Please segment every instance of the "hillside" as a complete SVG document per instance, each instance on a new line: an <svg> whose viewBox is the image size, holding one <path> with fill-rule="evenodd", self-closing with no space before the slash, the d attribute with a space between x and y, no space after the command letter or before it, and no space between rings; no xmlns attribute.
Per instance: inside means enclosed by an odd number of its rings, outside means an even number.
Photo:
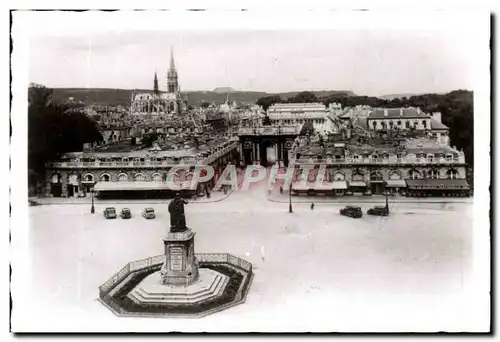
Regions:
<svg viewBox="0 0 500 342"><path fill-rule="evenodd" d="M98 104L114 106L119 105L130 105L132 90L128 89L80 88L54 88L53 98L57 102L63 102L67 101L69 97L73 97L75 101L81 101L87 104ZM255 103L259 98L267 96L278 95L285 99L294 96L300 92L275 93L240 91L225 87L226 88L216 88L215 91L187 91L182 93L183 99L187 94L188 102L193 105L198 105L204 102L212 102L221 103L225 102L227 97L231 101L235 101L239 103ZM317 97L322 97L334 95L355 96L354 92L348 91L314 91ZM135 90L138 92L147 90ZM231 89L231 91L225 91Z"/></svg>
<svg viewBox="0 0 500 342"><path fill-rule="evenodd" d="M403 93L401 94L391 94L379 96L380 99L389 100L398 99L409 98L413 96L422 96L427 94L421 93ZM445 93L433 93L436 94L442 95Z"/></svg>

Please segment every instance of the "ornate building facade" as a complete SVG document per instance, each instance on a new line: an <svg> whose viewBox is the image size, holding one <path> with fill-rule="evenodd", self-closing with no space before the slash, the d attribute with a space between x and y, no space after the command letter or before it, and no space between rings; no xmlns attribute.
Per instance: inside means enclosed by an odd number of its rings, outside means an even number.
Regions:
<svg viewBox="0 0 500 342"><path fill-rule="evenodd" d="M172 50L171 49L170 63L170 67L167 73L167 80L166 84L167 92L162 92L159 88L157 74L154 75L154 80L153 91L149 92L138 92L134 91L132 94L130 113L136 115L148 115L179 116L186 112L187 106L187 100L183 100L181 96L179 81Z"/></svg>
<svg viewBox="0 0 500 342"><path fill-rule="evenodd" d="M47 163L46 168L45 193L46 197L81 197L90 196L93 190L98 195L111 195L126 192L132 192L144 194L160 191L162 196L168 196L177 192L168 188L166 182L168 172L174 167L181 167L185 168L176 173L174 180L181 188L180 192L187 196L203 193L211 189L214 185L218 177L229 163L236 164L239 158L237 151L237 142L231 139L215 138L195 146L192 141L185 141L172 148L155 146L151 148L144 148L140 146L112 145L105 145L93 150L63 154L58 161ZM188 189L196 166L209 165L214 169L215 175L213 179L199 185L197 189Z"/></svg>
<svg viewBox="0 0 500 342"><path fill-rule="evenodd" d="M469 186L466 180L467 167L464 153L442 143L436 139L431 139L424 137L417 139L409 139L399 146L370 144L362 144L352 141L323 146L309 143L306 138L298 137L290 151L289 159L291 166L295 168L293 189L295 193L315 194L322 191L322 185L317 186L316 182L320 174L325 183L325 187L322 192L340 195L356 193L365 194L381 194L386 190L392 194L403 194L411 196L442 196L453 195L464 196L469 194ZM310 168L310 172L301 172L305 168Z"/></svg>

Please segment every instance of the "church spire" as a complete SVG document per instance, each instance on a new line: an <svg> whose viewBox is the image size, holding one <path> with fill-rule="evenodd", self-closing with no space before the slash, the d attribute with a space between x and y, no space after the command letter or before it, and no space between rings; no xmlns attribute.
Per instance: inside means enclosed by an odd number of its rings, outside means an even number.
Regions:
<svg viewBox="0 0 500 342"><path fill-rule="evenodd" d="M160 93L159 92L158 80L156 71L155 70L154 79L154 93L156 94Z"/></svg>
<svg viewBox="0 0 500 342"><path fill-rule="evenodd" d="M180 91L178 81L178 77L177 72L175 68L175 64L173 54L173 47L171 47L170 65L170 69L168 70L167 77L167 88L169 93L176 93Z"/></svg>
<svg viewBox="0 0 500 342"><path fill-rule="evenodd" d="M171 71L175 71L175 64L173 54L173 48L171 45L170 64L170 69Z"/></svg>

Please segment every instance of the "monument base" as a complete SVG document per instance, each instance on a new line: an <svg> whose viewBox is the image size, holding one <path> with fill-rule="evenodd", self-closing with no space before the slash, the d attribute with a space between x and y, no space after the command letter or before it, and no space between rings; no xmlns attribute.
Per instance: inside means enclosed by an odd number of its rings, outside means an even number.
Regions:
<svg viewBox="0 0 500 342"><path fill-rule="evenodd" d="M161 283L164 285L189 285L197 280L199 275L198 268L198 264L194 252L194 233L188 228L185 232L169 232L164 240L166 260L165 261L161 268Z"/></svg>

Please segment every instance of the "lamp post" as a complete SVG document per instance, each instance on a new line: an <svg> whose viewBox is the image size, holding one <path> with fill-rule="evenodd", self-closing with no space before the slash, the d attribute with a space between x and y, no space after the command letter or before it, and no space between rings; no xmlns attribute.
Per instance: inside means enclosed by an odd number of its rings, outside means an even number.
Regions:
<svg viewBox="0 0 500 342"><path fill-rule="evenodd" d="M386 209L389 210L388 203L388 184L386 180L384 183L384 188L386 203Z"/></svg>
<svg viewBox="0 0 500 342"><path fill-rule="evenodd" d="M292 194L292 183L290 183L289 190L289 213L293 213L292 206L291 196Z"/></svg>
<svg viewBox="0 0 500 342"><path fill-rule="evenodd" d="M91 214L94 214L95 213L94 200L94 188L92 188L91 191L91 201L92 199L91 206Z"/></svg>

